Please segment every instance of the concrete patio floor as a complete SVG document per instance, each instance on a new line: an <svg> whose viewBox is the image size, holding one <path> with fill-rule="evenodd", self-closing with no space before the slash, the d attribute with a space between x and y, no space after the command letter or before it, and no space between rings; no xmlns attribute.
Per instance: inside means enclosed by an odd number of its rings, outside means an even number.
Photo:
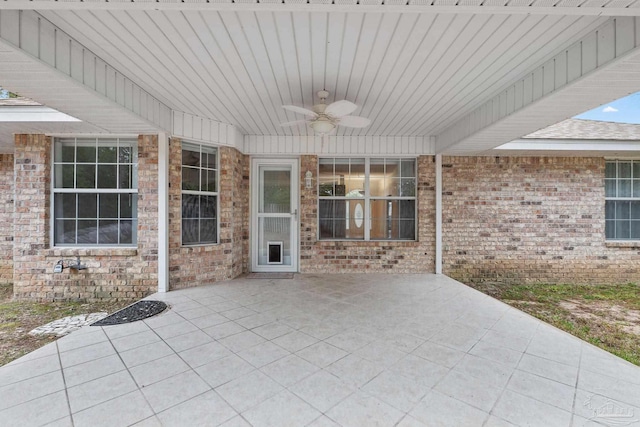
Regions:
<svg viewBox="0 0 640 427"><path fill-rule="evenodd" d="M294 279L272 280L241 279L148 297L168 302L172 309L147 320L119 326L84 328L0 368L0 425L24 427L34 425L63 426L281 426L499 426L520 425L543 426L640 425L640 368L633 365L444 276L428 275L296 275Z"/></svg>

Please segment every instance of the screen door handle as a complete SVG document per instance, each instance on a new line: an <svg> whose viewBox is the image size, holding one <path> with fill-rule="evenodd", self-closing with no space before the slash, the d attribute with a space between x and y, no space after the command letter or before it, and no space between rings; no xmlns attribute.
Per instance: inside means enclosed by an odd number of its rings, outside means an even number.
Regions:
<svg viewBox="0 0 640 427"><path fill-rule="evenodd" d="M292 216L297 219L298 211L298 209L295 209L294 212L291 213Z"/></svg>

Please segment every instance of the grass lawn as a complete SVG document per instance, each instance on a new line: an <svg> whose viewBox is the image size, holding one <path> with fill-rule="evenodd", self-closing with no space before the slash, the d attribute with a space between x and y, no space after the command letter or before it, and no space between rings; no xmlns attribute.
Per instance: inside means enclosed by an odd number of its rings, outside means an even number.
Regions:
<svg viewBox="0 0 640 427"><path fill-rule="evenodd" d="M474 288L498 299L618 356L636 365L640 365L640 284L605 285L516 285L472 284Z"/></svg>
<svg viewBox="0 0 640 427"><path fill-rule="evenodd" d="M28 335L28 332L37 327L64 317L95 312L105 312L112 313L132 303L134 301L102 302L85 303L77 302L55 302L41 303L18 301L12 301L12 285L0 285L0 367L56 339L54 336L42 336L36 337Z"/></svg>

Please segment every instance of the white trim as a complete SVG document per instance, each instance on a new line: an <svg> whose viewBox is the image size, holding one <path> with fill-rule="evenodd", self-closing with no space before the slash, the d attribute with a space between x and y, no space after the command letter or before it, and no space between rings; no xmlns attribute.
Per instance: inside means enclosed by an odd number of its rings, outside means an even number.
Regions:
<svg viewBox="0 0 640 427"><path fill-rule="evenodd" d="M155 135L152 133L44 133L46 137L59 138L76 138L80 139L87 138L102 138L107 139L118 138L118 139L135 138L137 141L140 136L151 135Z"/></svg>
<svg viewBox="0 0 640 427"><path fill-rule="evenodd" d="M166 133L159 133L158 136L158 292L166 292L170 289L169 268L169 169L169 140Z"/></svg>
<svg viewBox="0 0 640 427"><path fill-rule="evenodd" d="M300 215L299 172L300 169L299 158L294 157L272 158L252 158L250 174L251 174L251 192L250 245L251 271L256 272L298 272L300 251L299 244L299 219ZM291 168L291 207L296 214L291 213L291 233L290 238L291 262L290 266L277 264L267 265L258 265L259 258L258 251L259 236L258 217L260 175L258 171L261 165L286 166L287 169ZM267 214L261 216L273 216Z"/></svg>
<svg viewBox="0 0 640 427"><path fill-rule="evenodd" d="M623 151L640 152L640 141L635 141L595 140L561 140L539 139L519 139L507 143L495 148L494 150L535 151L569 151L573 152L590 151L600 151L604 152Z"/></svg>
<svg viewBox="0 0 640 427"><path fill-rule="evenodd" d="M51 108L42 106L26 106L22 107L18 106L0 106L0 122L81 122L81 120Z"/></svg>
<svg viewBox="0 0 640 427"><path fill-rule="evenodd" d="M442 168L442 155L438 153L435 157L435 165L436 201L435 199L436 214L435 235L436 233L435 250L435 274L442 274L443 264L443 249L442 244L443 240L442 233L442 189L443 185Z"/></svg>
<svg viewBox="0 0 640 427"><path fill-rule="evenodd" d="M327 4L303 1L279 2L240 2L230 3L202 1L181 2L137 0L125 2L104 0L87 2L78 0L64 1L44 1L15 0L11 1L0 1L0 10L125 10L129 11L146 10L194 10L240 12L297 12L390 13L471 14L512 15L599 16L640 16L640 9L632 7L580 7L581 5L570 7L540 6L530 5L526 1L522 6L516 5L499 6L464 4L422 4L405 0L400 4L392 2L388 4L366 4L367 2L356 4Z"/></svg>

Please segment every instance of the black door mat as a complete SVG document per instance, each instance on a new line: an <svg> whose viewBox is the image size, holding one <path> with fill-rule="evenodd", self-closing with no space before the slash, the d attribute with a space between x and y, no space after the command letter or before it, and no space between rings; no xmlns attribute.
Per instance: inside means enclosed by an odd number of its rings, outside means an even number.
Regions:
<svg viewBox="0 0 640 427"><path fill-rule="evenodd" d="M294 275L294 273L250 273L245 276L248 279L293 279Z"/></svg>
<svg viewBox="0 0 640 427"><path fill-rule="evenodd" d="M108 326L129 323L145 319L161 313L167 308L167 304L161 301L146 300L142 301L139 301L112 314L92 324L91 326Z"/></svg>

